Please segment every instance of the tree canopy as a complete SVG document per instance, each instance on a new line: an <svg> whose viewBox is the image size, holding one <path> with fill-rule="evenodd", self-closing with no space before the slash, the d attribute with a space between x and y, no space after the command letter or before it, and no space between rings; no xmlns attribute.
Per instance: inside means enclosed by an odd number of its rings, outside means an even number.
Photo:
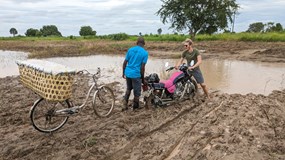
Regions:
<svg viewBox="0 0 285 160"><path fill-rule="evenodd" d="M269 23L265 24L266 30L264 31L269 32L282 32L283 30L283 28L281 24L280 23L276 23L276 24L273 22L267 22Z"/></svg>
<svg viewBox="0 0 285 160"><path fill-rule="evenodd" d="M276 23L276 24L273 22L264 23L260 22L257 22L250 24L248 29L247 32L253 32L257 33L260 32L281 32L283 31L283 27L280 23Z"/></svg>
<svg viewBox="0 0 285 160"><path fill-rule="evenodd" d="M11 33L14 37L17 33L18 35L18 32L15 28L11 28L10 31L10 35Z"/></svg>
<svg viewBox="0 0 285 160"><path fill-rule="evenodd" d="M60 36L60 37L62 36L60 32L59 32L57 27L54 25L45 25L47 26L43 26L40 30L40 31L42 35L42 36L46 37L47 36Z"/></svg>
<svg viewBox="0 0 285 160"><path fill-rule="evenodd" d="M95 31L93 31L92 27L88 26L82 26L79 32L79 35L82 36L95 36L97 32Z"/></svg>
<svg viewBox="0 0 285 160"><path fill-rule="evenodd" d="M170 22L171 24L170 28L174 28L178 31L182 31L186 29L190 32L191 38L195 38L195 35L200 32L211 34L215 32L219 29L224 29L228 27L228 20L231 24L233 21L233 16L236 14L239 7L235 0L161 0L163 3L162 8L158 10L157 15L160 15L161 19L164 24Z"/></svg>
<svg viewBox="0 0 285 160"><path fill-rule="evenodd" d="M261 22L257 22L250 24L248 29L247 32L262 32L264 29L264 24Z"/></svg>
<svg viewBox="0 0 285 160"><path fill-rule="evenodd" d="M159 36L160 34L161 36L162 30L160 27L157 31Z"/></svg>
<svg viewBox="0 0 285 160"><path fill-rule="evenodd" d="M27 30L25 34L26 36L31 37L37 37L35 36L39 37L43 34L37 29L36 29L31 28Z"/></svg>

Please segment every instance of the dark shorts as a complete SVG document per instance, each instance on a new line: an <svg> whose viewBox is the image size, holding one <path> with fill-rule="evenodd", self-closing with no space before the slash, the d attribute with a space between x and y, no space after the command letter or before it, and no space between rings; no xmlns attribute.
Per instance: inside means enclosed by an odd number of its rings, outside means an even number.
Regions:
<svg viewBox="0 0 285 160"><path fill-rule="evenodd" d="M141 87L142 83L141 85L142 81L141 78L130 78L126 77L127 89L128 90L132 91L130 90L134 89L134 95L135 97L139 97L141 94Z"/></svg>
<svg viewBox="0 0 285 160"><path fill-rule="evenodd" d="M204 83L204 79L202 73L200 69L197 69L192 72L192 73L197 83L200 84Z"/></svg>

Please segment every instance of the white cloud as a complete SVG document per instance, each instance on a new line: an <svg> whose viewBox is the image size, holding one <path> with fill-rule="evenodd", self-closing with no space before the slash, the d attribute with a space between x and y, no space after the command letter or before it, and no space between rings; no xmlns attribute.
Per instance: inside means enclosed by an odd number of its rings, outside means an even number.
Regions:
<svg viewBox="0 0 285 160"><path fill-rule="evenodd" d="M158 28L162 28L163 33L170 33L173 31L167 29L171 24L163 25L159 17L155 13L160 9L162 2L159 0L70 0L66 1L54 0L0 0L0 36L11 36L9 33L10 28L15 27L18 31L19 34L24 35L27 29L32 28L40 29L44 25L56 25L61 33L65 36L72 35L78 35L81 26L87 25L92 27L99 34L110 34L124 32L128 34L149 33L156 33ZM240 14L236 16L236 32L244 31L248 28L249 24L258 21L266 22L271 21L276 22L284 22L283 8L285 8L285 0L236 0L241 5Z"/></svg>
<svg viewBox="0 0 285 160"><path fill-rule="evenodd" d="M283 0L274 0L276 1L268 0L237 0L237 3L240 4L241 8L240 7L239 13L236 17L236 22L235 20L236 27L235 31L237 32L246 31L251 23L260 22L264 23L271 22L280 23L285 27L284 21L285 17L284 13L283 15L285 5L285 1Z"/></svg>
<svg viewBox="0 0 285 160"><path fill-rule="evenodd" d="M160 22L159 18L155 13L160 7L161 3L160 1L144 0L71 0L67 1L51 0L0 0L0 21L1 25L0 32L0 36L10 36L9 32L10 28L15 27L18 31L18 33L23 35L28 28L35 28L39 29L44 25L48 25L52 24L57 26L63 35L67 36L70 35L77 35L81 26L88 25L92 27L99 34L109 34L123 32L130 34L136 34L140 32L144 33L149 31L156 32L157 28L167 27ZM153 21L157 21L161 23L149 26L149 24L154 24ZM138 25L135 23L141 23Z"/></svg>

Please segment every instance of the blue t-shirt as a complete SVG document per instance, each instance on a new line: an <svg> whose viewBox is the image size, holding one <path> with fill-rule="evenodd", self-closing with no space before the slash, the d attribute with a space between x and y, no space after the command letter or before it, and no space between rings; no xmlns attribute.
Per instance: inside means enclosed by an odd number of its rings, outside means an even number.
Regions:
<svg viewBox="0 0 285 160"><path fill-rule="evenodd" d="M126 55L125 60L128 62L126 67L125 70L125 76L129 78L141 78L141 66L143 63L146 64L148 59L148 53L143 47L139 46L134 46L129 49Z"/></svg>

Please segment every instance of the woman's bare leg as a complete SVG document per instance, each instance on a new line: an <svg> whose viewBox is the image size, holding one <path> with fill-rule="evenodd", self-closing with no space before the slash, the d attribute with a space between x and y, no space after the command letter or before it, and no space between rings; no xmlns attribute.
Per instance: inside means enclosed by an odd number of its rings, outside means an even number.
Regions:
<svg viewBox="0 0 285 160"><path fill-rule="evenodd" d="M203 90L205 95L206 95L207 98L210 98L209 93L207 87L205 83L201 83L203 84L200 84Z"/></svg>

